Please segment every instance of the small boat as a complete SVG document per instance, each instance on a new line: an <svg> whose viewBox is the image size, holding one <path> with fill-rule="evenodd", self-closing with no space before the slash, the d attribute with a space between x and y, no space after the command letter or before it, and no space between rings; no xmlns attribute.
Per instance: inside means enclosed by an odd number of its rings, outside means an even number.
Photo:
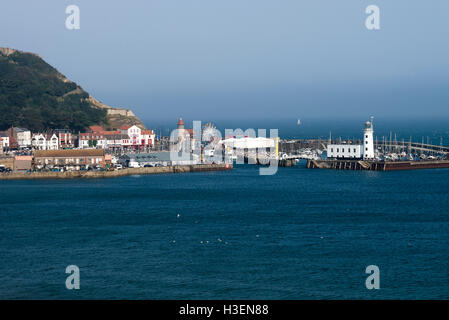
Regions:
<svg viewBox="0 0 449 320"><path fill-rule="evenodd" d="M298 118L297 123L298 126L301 125L301 120L299 119Z"/></svg>

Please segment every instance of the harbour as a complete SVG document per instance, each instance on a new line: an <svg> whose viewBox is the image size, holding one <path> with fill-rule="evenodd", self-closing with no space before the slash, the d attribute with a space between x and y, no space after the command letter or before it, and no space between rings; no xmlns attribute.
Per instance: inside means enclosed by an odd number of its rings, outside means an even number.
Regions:
<svg viewBox="0 0 449 320"><path fill-rule="evenodd" d="M422 143L412 142L411 137L408 142L398 142L396 138L393 141L391 133L389 141L385 137L380 141L374 138L373 116L365 124L363 132L363 140L332 141L331 135L328 140L296 140L284 142L279 148L283 152L281 158L287 165L282 166L290 166L295 164L286 161L303 159L307 160L306 167L310 169L364 170L377 171L385 171L408 170L426 169L449 168L449 147L443 146L442 143L438 146L427 143L425 144L423 139Z"/></svg>

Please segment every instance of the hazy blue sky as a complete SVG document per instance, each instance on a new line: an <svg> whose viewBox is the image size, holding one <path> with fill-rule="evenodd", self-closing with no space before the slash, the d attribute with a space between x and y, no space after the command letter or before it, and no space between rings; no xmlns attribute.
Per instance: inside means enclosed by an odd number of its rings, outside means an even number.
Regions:
<svg viewBox="0 0 449 320"><path fill-rule="evenodd" d="M127 1L57 0L33 1L15 0L2 3L0 14L0 45L37 53L64 74L106 104L131 108L148 123L179 117L205 119L265 119L330 116L345 117L374 115L382 117L413 116L436 116L449 117L449 0L278 0L131 0ZM365 28L365 8L371 4L379 5L381 12L381 31L370 31ZM65 7L71 4L79 5L81 12L81 30L73 31L65 29Z"/></svg>

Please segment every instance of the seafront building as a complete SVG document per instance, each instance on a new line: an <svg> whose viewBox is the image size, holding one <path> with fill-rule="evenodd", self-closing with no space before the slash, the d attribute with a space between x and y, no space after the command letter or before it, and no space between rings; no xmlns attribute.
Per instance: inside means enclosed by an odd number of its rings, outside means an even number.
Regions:
<svg viewBox="0 0 449 320"><path fill-rule="evenodd" d="M0 136L3 141L3 148L27 148L31 147L31 131L25 128L13 127L3 132L0 132Z"/></svg>
<svg viewBox="0 0 449 320"><path fill-rule="evenodd" d="M54 132L57 135L60 149L72 148L75 147L74 138L71 131L68 129L55 129Z"/></svg>
<svg viewBox="0 0 449 320"><path fill-rule="evenodd" d="M109 149L125 149L130 150L151 149L155 143L155 133L151 130L143 130L135 125L132 126L123 126L115 131L106 131L100 126L90 126L88 132L79 134L79 139L78 146L82 149L92 148Z"/></svg>
<svg viewBox="0 0 449 320"><path fill-rule="evenodd" d="M154 130L143 130L134 124L130 126L123 126L114 131L106 131L100 126L91 126L86 132L75 135L68 129L56 129L45 132L33 133L29 130L25 128L12 127L4 132L0 132L1 146L2 151L19 150L52 150L77 148L86 149L119 149L124 151L139 150L150 150L154 148L156 137Z"/></svg>
<svg viewBox="0 0 449 320"><path fill-rule="evenodd" d="M32 167L33 165L33 156L16 156L14 159L14 165L13 163L14 172L25 172L29 171Z"/></svg>
<svg viewBox="0 0 449 320"><path fill-rule="evenodd" d="M36 150L58 150L59 148L59 140L55 133L51 135L52 136L45 134L34 134L31 140L31 146Z"/></svg>
<svg viewBox="0 0 449 320"><path fill-rule="evenodd" d="M14 128L14 130L15 138L19 146L19 147L23 148L30 147L31 143L31 131L25 128Z"/></svg>
<svg viewBox="0 0 449 320"><path fill-rule="evenodd" d="M74 167L74 169L78 169L89 167L105 167L107 164L107 160L111 160L110 156L106 157L104 150L98 149L76 150L39 150L34 152L34 165L36 169L41 169L45 167Z"/></svg>
<svg viewBox="0 0 449 320"><path fill-rule="evenodd" d="M7 134L3 133L0 132L0 136L2 149L10 148L9 147L9 136Z"/></svg>

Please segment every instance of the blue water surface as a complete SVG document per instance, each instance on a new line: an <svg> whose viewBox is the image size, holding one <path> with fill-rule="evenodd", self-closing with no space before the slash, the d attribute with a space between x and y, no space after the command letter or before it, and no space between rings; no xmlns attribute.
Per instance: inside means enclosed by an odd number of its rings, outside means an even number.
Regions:
<svg viewBox="0 0 449 320"><path fill-rule="evenodd" d="M395 172L374 172L315 170L307 169L302 165L292 168L280 168L275 176L259 176L257 166L242 165L229 172L219 172L134 176L111 179L79 180L0 181L0 299L289 299L449 299L449 169ZM81 270L81 290L66 290L65 267L76 264ZM367 290L365 268L376 264L380 269L380 290Z"/></svg>

